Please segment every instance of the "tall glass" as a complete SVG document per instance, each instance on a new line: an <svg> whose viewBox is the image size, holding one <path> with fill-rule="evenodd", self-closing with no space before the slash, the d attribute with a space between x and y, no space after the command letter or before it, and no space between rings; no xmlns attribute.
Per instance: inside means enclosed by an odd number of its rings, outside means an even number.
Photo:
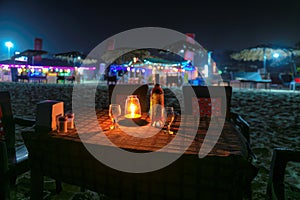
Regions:
<svg viewBox="0 0 300 200"><path fill-rule="evenodd" d="M118 128L118 117L121 116L121 108L119 104L110 104L109 107L109 117L111 118L113 125L109 128L114 129Z"/></svg>
<svg viewBox="0 0 300 200"><path fill-rule="evenodd" d="M174 133L170 130L172 122L174 121L174 118L175 116L173 107L165 107L165 124L167 127L166 133L171 134L172 134Z"/></svg>

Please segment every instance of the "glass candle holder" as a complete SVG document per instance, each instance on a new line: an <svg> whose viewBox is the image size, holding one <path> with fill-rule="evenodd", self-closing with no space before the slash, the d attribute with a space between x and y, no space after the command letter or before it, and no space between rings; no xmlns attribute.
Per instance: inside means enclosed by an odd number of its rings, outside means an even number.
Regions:
<svg viewBox="0 0 300 200"><path fill-rule="evenodd" d="M139 100L137 96L138 95L131 95L127 97L125 104L125 109L124 114L125 118L133 119L142 117L141 116L141 108Z"/></svg>

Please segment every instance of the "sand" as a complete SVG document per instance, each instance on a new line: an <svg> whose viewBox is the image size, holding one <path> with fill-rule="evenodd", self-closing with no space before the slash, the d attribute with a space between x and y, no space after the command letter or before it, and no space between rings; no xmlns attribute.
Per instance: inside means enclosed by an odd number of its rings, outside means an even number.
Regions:
<svg viewBox="0 0 300 200"><path fill-rule="evenodd" d="M294 92L287 90L243 90L235 89L233 95L232 110L244 117L251 127L251 146L258 159L253 163L259 168L259 172L253 183L253 199L264 199L265 195L273 149L279 147L295 149L300 150L300 101L300 95L299 91ZM287 167L286 182L286 192L291 199L299 199L300 195L300 165L295 163L289 163Z"/></svg>
<svg viewBox="0 0 300 200"><path fill-rule="evenodd" d="M265 199L266 187L269 175L269 171L273 148L280 147L290 148L300 150L300 92L287 90L241 89L233 88L232 105L231 110L239 114L244 117L251 127L251 146L258 159L252 163L259 168L259 173L252 183L253 193L253 199ZM0 83L0 90L6 89L10 89L12 94L13 110L15 115L34 117L35 109L35 104L44 96L51 97L70 98L65 94L56 94L63 91L63 88L68 87L70 91L70 86L57 86L47 87L39 85L37 86L20 85L19 83L14 83L8 84ZM300 199L300 165L295 163L289 163L286 179L287 192L291 199ZM97 195L91 192L80 193L78 187L65 184L63 192L59 195L55 195L51 194L48 199L98 199ZM16 199L29 199L29 184L30 178L29 173L22 175L18 180L18 185L14 190L14 195ZM49 194L55 190L54 180L46 180L45 187ZM20 87L25 88L24 91L20 91ZM40 89L31 89L39 86ZM21 95L26 94L26 97Z"/></svg>

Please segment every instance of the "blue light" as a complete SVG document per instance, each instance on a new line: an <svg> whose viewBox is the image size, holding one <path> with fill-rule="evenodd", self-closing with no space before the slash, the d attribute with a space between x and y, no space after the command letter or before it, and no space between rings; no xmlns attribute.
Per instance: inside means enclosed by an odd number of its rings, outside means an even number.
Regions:
<svg viewBox="0 0 300 200"><path fill-rule="evenodd" d="M279 57L279 53L274 53L273 56L274 58L278 58Z"/></svg>

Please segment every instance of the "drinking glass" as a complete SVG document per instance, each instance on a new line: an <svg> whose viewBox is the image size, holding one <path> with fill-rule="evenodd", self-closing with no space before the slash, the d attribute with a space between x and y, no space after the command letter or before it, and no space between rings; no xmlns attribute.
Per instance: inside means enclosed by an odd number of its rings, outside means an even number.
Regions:
<svg viewBox="0 0 300 200"><path fill-rule="evenodd" d="M119 104L110 104L109 107L109 116L111 119L113 124L114 125L109 128L113 129L116 129L118 126L118 117L121 116L121 108Z"/></svg>
<svg viewBox="0 0 300 200"><path fill-rule="evenodd" d="M165 110L165 115L166 115L165 119L165 123L167 127L166 133L170 134L174 134L173 133L170 129L170 128L175 116L173 107L166 107Z"/></svg>

